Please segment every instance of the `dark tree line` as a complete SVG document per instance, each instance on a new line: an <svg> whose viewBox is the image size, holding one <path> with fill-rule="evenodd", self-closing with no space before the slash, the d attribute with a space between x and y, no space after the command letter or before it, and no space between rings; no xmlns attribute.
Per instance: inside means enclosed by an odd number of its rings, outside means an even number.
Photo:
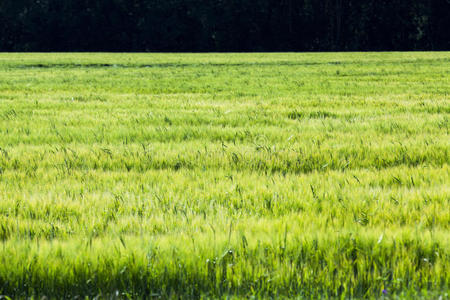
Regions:
<svg viewBox="0 0 450 300"><path fill-rule="evenodd" d="M0 51L332 51L383 50L450 50L450 0L239 0L0 0Z"/></svg>

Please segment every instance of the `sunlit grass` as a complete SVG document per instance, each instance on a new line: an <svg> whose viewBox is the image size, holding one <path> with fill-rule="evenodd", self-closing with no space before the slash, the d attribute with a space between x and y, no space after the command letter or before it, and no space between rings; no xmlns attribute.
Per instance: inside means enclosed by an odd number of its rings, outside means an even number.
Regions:
<svg viewBox="0 0 450 300"><path fill-rule="evenodd" d="M449 175L450 53L218 54L0 54L0 294L15 297L43 296L60 298L80 296L161 297L276 297L447 298L450 281L450 180Z"/></svg>

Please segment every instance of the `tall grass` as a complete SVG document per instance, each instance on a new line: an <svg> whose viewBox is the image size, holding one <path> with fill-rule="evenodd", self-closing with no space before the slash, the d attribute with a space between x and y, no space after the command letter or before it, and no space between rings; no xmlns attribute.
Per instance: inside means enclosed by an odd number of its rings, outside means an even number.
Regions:
<svg viewBox="0 0 450 300"><path fill-rule="evenodd" d="M448 298L450 279L450 196L449 173L450 53L220 54L0 54L0 294L12 297L45 297L196 298L238 297L359 298Z"/></svg>

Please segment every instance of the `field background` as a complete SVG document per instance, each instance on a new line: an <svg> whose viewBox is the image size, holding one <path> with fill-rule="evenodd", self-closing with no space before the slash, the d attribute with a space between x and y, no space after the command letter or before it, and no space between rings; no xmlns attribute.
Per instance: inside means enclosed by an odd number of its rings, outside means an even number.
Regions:
<svg viewBox="0 0 450 300"><path fill-rule="evenodd" d="M73 297L78 296L216 297L229 295L267 297L415 297L448 299L450 280L450 199L449 170L450 52L416 53L220 54L0 54L0 295Z"/></svg>

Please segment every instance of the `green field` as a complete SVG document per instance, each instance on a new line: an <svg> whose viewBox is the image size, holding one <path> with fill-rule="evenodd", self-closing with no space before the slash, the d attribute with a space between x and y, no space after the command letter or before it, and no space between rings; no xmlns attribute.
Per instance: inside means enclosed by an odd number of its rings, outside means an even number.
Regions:
<svg viewBox="0 0 450 300"><path fill-rule="evenodd" d="M0 294L12 297L49 297L190 298L209 297L394 298L448 299L450 280L450 142L449 133L450 101L450 52L419 53L215 54L0 54Z"/></svg>

